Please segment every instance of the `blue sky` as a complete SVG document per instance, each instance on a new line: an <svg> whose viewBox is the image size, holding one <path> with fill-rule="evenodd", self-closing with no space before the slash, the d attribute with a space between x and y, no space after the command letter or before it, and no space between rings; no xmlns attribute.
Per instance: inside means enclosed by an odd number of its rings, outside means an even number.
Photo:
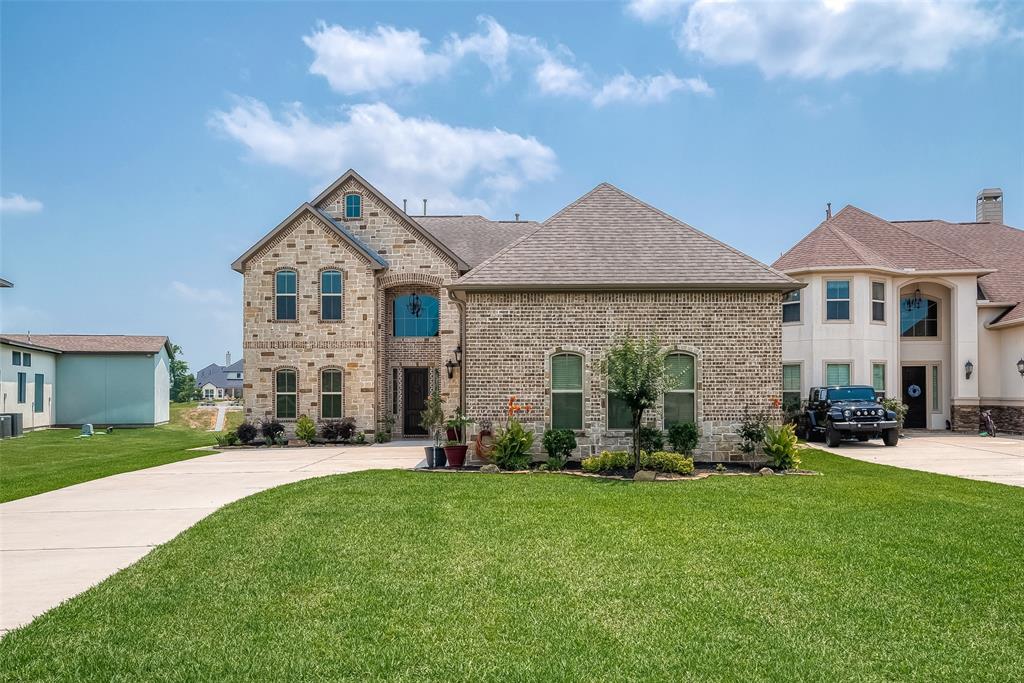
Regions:
<svg viewBox="0 0 1024 683"><path fill-rule="evenodd" d="M606 180L768 263L821 221L826 200L837 209L849 202L887 218L974 219L974 196L981 187L1001 186L1006 193L1006 223L1024 227L1024 10L1021 5L932 2L870 4L841 0L785 5L646 0L638 3L102 4L0 3L0 274L17 286L0 294L3 331L166 334L183 347L193 369L241 352L241 276L229 269L233 259L342 171L353 166L396 201L430 199L431 213L480 212L495 218L542 218Z"/></svg>

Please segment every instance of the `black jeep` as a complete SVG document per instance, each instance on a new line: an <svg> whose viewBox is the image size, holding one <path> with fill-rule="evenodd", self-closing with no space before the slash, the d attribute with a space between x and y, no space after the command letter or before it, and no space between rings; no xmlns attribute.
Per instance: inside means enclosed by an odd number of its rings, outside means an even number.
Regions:
<svg viewBox="0 0 1024 683"><path fill-rule="evenodd" d="M809 441L825 441L829 447L837 447L843 439L855 438L861 442L873 438L882 438L886 446L897 446L899 435L896 414L886 409L878 402L873 388L869 386L829 386L811 388L806 408L797 418L797 435Z"/></svg>

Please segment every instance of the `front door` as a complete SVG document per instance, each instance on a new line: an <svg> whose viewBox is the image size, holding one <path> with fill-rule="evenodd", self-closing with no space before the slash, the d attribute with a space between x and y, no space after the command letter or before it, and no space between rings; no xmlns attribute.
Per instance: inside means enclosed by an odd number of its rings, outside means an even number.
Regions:
<svg viewBox="0 0 1024 683"><path fill-rule="evenodd" d="M902 371L902 400L909 408L904 421L905 428L927 428L926 366L903 366Z"/></svg>
<svg viewBox="0 0 1024 683"><path fill-rule="evenodd" d="M403 378L403 435L407 436L416 435L426 435L427 431L420 425L421 415L425 408L429 392L428 381L428 368L405 368Z"/></svg>

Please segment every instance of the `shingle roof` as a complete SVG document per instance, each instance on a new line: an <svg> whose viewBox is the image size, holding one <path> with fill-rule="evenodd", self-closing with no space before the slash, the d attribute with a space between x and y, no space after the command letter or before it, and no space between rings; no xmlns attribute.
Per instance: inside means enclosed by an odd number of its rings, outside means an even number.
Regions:
<svg viewBox="0 0 1024 683"><path fill-rule="evenodd" d="M556 214L535 230L514 242L457 281L455 289L705 289L714 288L787 290L799 283L607 183L603 183Z"/></svg>
<svg viewBox="0 0 1024 683"><path fill-rule="evenodd" d="M509 244L541 226L536 221L493 221L478 215L454 215L452 216L420 216L412 217L415 221L469 265L470 268L477 266Z"/></svg>
<svg viewBox="0 0 1024 683"><path fill-rule="evenodd" d="M35 344L55 349L65 353L140 353L155 354L165 347L170 353L170 343L167 336L107 335L49 335L33 334L31 335L4 335L4 337L18 342Z"/></svg>
<svg viewBox="0 0 1024 683"><path fill-rule="evenodd" d="M27 349L60 354L60 350L55 348L35 343L30 343L22 340L28 336L24 335L4 335L0 337L0 342Z"/></svg>
<svg viewBox="0 0 1024 683"><path fill-rule="evenodd" d="M243 380L239 379L229 378L225 375L229 372L243 372L244 361L241 359L227 366L223 366L212 363L196 373L196 381L199 386L209 383L219 388L242 388Z"/></svg>

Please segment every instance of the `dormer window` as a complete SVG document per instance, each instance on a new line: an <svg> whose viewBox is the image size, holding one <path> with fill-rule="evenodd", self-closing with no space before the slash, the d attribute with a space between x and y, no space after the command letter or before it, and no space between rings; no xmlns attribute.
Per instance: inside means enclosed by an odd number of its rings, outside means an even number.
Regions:
<svg viewBox="0 0 1024 683"><path fill-rule="evenodd" d="M361 217L361 195L357 194L347 194L345 197L345 219L357 219Z"/></svg>

